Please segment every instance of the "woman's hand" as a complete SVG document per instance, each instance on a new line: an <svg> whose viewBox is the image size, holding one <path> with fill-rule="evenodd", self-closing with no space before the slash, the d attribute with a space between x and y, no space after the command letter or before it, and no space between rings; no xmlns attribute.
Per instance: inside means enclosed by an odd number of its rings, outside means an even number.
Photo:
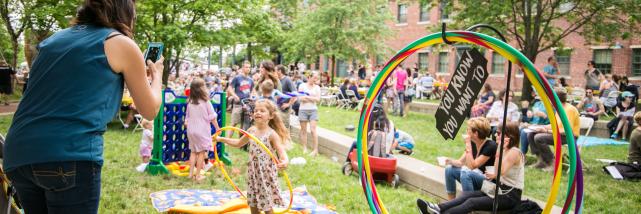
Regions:
<svg viewBox="0 0 641 214"><path fill-rule="evenodd" d="M491 180L496 178L496 174L492 173L490 173L486 172L485 175L485 176L487 180Z"/></svg>
<svg viewBox="0 0 641 214"><path fill-rule="evenodd" d="M154 81L161 81L162 77L162 73L164 69L164 57L162 56L161 55L160 59L155 62L155 63L150 60L147 60L146 65L147 63L147 76L151 79L152 83Z"/></svg>

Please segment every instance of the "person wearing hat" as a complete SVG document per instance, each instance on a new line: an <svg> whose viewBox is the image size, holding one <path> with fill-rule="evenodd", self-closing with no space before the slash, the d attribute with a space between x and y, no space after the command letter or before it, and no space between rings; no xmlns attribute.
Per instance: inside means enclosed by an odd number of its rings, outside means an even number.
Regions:
<svg viewBox="0 0 641 214"><path fill-rule="evenodd" d="M0 102L1 102L5 105L9 105L9 97L12 93L13 92L12 81L13 78L16 73L16 71L11 68L4 60L0 60Z"/></svg>
<svg viewBox="0 0 641 214"><path fill-rule="evenodd" d="M607 124L610 125L617 124L615 129L610 138L615 139L621 137L621 140L625 141L627 136L629 135L629 131L631 131L631 127L633 123L633 116L636 110L635 106L632 100L634 100L634 95L630 92L626 91L622 93L623 101L617 104L616 109L615 107L617 117L610 122L613 124ZM619 120L615 123L614 120Z"/></svg>

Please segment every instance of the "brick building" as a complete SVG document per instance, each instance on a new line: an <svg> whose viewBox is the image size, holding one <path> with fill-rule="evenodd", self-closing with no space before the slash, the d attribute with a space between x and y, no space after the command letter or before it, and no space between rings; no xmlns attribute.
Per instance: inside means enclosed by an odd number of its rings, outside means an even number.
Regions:
<svg viewBox="0 0 641 214"><path fill-rule="evenodd" d="M562 40L565 48L559 49L554 48L538 54L535 65L538 69L542 69L547 63L547 58L554 55L559 63L560 72L572 86L583 87L585 83L584 74L589 60L594 60L600 70L610 73L626 76L635 84L641 83L641 40L637 37L632 40L617 40L608 44L592 44L577 33L573 33ZM443 21L448 22L451 17L447 14L442 13L439 7L431 4L427 7L421 7L419 1L389 1L389 7L395 20L386 24L396 33L394 37L384 42L391 48L394 53L410 43L431 33L428 29L440 25ZM470 47L464 44L457 44L453 46L432 47L421 50L406 59L403 65L412 67L416 66L423 70L427 69L431 73L435 73L449 81L449 76L455 70L459 53ZM495 90L504 88L507 74L507 60L490 50L485 50L484 54L488 60L488 70L491 74L487 82L495 86ZM518 73L515 65L512 89L518 90L521 88L523 75ZM346 76L348 66L343 59L337 62L338 68L338 76ZM321 57L319 65L313 66L319 70L328 71L330 64L325 58ZM370 60L370 64L383 64L394 54L390 52L389 56ZM556 24L562 27L568 23L558 22ZM517 46L515 42L511 42L512 46ZM614 47L609 44L616 44Z"/></svg>

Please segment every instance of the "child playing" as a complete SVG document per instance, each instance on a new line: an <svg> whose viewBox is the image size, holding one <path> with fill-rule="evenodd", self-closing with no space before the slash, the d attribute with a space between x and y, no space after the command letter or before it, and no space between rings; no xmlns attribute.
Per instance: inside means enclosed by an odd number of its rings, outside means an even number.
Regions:
<svg viewBox="0 0 641 214"><path fill-rule="evenodd" d="M211 132L212 132L210 124L213 124L216 129L220 129L217 123L217 115L209 101L208 92L204 80L197 78L192 81L190 87L190 93L186 113L185 126L187 130L187 135L189 142L189 149L191 150L190 159L190 170L189 177L195 181L202 181L205 177L199 173L205 166L204 160L208 151L212 151Z"/></svg>
<svg viewBox="0 0 641 214"><path fill-rule="evenodd" d="M413 153L413 149L415 144L413 137L409 134L401 130L397 130L395 134L396 141L398 142L395 148L396 150L400 150L400 154L410 155Z"/></svg>
<svg viewBox="0 0 641 214"><path fill-rule="evenodd" d="M368 136L367 149L368 147L368 155L372 156L381 157L387 157L386 140L386 134L384 130L387 128L385 121L382 118L378 118L374 123L373 130L369 131Z"/></svg>
<svg viewBox="0 0 641 214"><path fill-rule="evenodd" d="M140 172L144 172L145 169L149 162L151 155L153 144L153 123L154 122L143 119L141 123L143 128L142 135L142 137L139 151L142 158L142 162L137 168L136 166L136 170Z"/></svg>
<svg viewBox="0 0 641 214"><path fill-rule="evenodd" d="M271 152L276 154L279 160L279 164L275 164L267 153L255 142L251 143L249 147L249 152L248 183L247 198L252 214L263 212L268 213L273 213L272 209L276 205L284 205L283 200L280 196L279 191L279 186L277 178L278 170L286 168L288 163L288 159L283 142L289 140L289 134L278 114L277 108L275 104L268 100L263 99L256 101L253 115L254 119L254 125L247 131L260 139ZM247 144L250 140L246 135L238 139L234 139L219 137L214 140L239 148Z"/></svg>

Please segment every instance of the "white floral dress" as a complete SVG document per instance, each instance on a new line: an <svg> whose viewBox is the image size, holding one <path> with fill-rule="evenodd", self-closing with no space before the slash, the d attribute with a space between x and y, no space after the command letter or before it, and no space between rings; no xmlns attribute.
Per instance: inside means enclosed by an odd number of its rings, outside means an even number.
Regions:
<svg viewBox="0 0 641 214"><path fill-rule="evenodd" d="M271 211L275 205L284 205L283 200L280 195L278 179L278 170L276 165L264 149L251 140L250 141L249 150L248 177L248 181L247 200L250 207L256 207L261 211ZM273 149L269 140L274 131L271 129L262 136L257 136L273 154L275 154Z"/></svg>

